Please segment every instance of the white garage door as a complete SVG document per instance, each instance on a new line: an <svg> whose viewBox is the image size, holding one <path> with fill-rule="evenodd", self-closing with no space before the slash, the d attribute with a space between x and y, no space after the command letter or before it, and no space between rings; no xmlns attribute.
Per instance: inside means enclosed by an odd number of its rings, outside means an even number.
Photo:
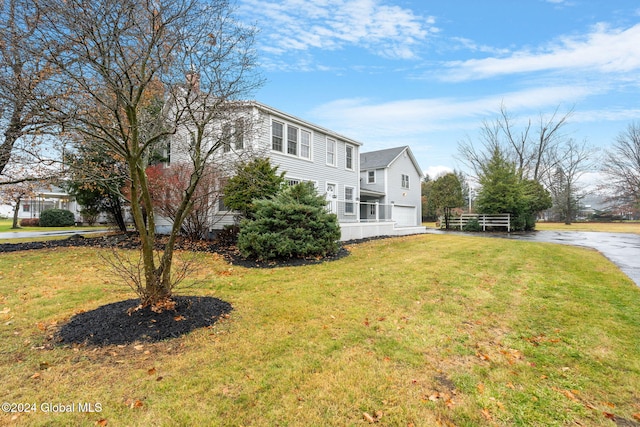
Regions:
<svg viewBox="0 0 640 427"><path fill-rule="evenodd" d="M395 222L397 226L416 226L416 214L417 216L416 208L411 206L402 206L394 205L393 208L392 217Z"/></svg>

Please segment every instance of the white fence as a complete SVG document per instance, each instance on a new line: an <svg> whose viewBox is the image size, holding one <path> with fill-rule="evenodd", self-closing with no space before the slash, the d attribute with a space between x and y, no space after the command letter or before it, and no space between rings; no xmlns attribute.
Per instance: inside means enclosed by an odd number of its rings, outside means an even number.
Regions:
<svg viewBox="0 0 640 427"><path fill-rule="evenodd" d="M486 231L487 227L493 228L498 227L505 227L509 233L511 230L510 214L494 214L490 215L486 214L463 214L457 217L451 217L449 220L449 228L459 228L461 231L471 220L476 220L482 228L482 231ZM440 224L440 228L444 228L446 225L443 217L439 217Z"/></svg>

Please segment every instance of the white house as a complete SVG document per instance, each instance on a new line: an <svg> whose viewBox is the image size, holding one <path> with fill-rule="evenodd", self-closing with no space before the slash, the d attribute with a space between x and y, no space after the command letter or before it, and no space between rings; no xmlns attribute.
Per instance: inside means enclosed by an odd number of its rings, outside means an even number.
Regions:
<svg viewBox="0 0 640 427"><path fill-rule="evenodd" d="M387 181L377 200L371 200L373 188L366 193L367 205L363 203L362 159L361 149L362 143L264 104L254 101L245 104L244 118L250 118L253 124L252 129L239 132L237 128L247 125L244 119L230 120L228 124L221 126L221 131L234 135L218 151L213 161L220 165L231 163L245 152L256 153L268 157L273 165L278 167L280 172L284 172L286 181L292 185L301 182L313 182L319 192L327 198L328 208L338 216L342 232L342 240L388 235L423 233L425 227L420 227L420 182L419 169L407 146L403 148L398 160L387 163L391 172L387 175L380 171L380 182ZM214 228L220 228L233 222L233 213L226 210L220 202L214 209ZM371 201L383 209L384 204L398 203L390 215L372 215ZM172 143L170 159L180 159L179 144ZM406 169L407 180L404 185L411 185L402 191L401 175L395 176L396 171L402 171ZM417 220L411 222L405 217L410 214ZM398 182L398 189L393 184L396 177ZM410 163L406 163L403 156L408 156ZM412 191L417 189L417 199Z"/></svg>
<svg viewBox="0 0 640 427"><path fill-rule="evenodd" d="M421 225L421 184L422 172L416 160L408 146L403 146L360 154L360 168L361 188L360 192L361 210L361 220L375 220L381 217L387 217L394 221L397 227L415 227Z"/></svg>

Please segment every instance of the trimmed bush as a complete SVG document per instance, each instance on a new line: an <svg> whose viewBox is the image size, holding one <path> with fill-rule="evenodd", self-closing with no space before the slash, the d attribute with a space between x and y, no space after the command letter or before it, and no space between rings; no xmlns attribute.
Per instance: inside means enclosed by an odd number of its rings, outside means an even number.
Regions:
<svg viewBox="0 0 640 427"><path fill-rule="evenodd" d="M284 188L274 198L255 201L255 210L253 219L244 219L240 225L240 232L238 236L238 248L243 256L260 260L295 258L321 257L337 253L339 246L340 230L336 215L326 211L326 199L317 193L312 183L302 183L297 185Z"/></svg>
<svg viewBox="0 0 640 427"><path fill-rule="evenodd" d="M477 218L471 218L466 224L463 228L463 231L470 232L477 232L482 231L482 228Z"/></svg>
<svg viewBox="0 0 640 427"><path fill-rule="evenodd" d="M25 218L20 220L20 226L25 227L35 227L39 226L39 218Z"/></svg>
<svg viewBox="0 0 640 427"><path fill-rule="evenodd" d="M60 227L71 226L75 225L75 218L73 213L67 210L59 209L50 209L43 211L40 215L40 227Z"/></svg>

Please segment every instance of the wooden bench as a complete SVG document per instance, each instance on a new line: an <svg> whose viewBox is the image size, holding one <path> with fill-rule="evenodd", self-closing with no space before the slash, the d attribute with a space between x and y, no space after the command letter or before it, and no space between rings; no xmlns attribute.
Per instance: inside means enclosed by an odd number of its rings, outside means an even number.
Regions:
<svg viewBox="0 0 640 427"><path fill-rule="evenodd" d="M461 231L471 220L477 220L479 225L482 227L482 231L486 231L486 227L505 227L509 233L511 231L510 214L463 214L456 217L451 217L449 220L449 226L453 228L459 228ZM440 217L440 228L444 228L446 225L443 217Z"/></svg>

